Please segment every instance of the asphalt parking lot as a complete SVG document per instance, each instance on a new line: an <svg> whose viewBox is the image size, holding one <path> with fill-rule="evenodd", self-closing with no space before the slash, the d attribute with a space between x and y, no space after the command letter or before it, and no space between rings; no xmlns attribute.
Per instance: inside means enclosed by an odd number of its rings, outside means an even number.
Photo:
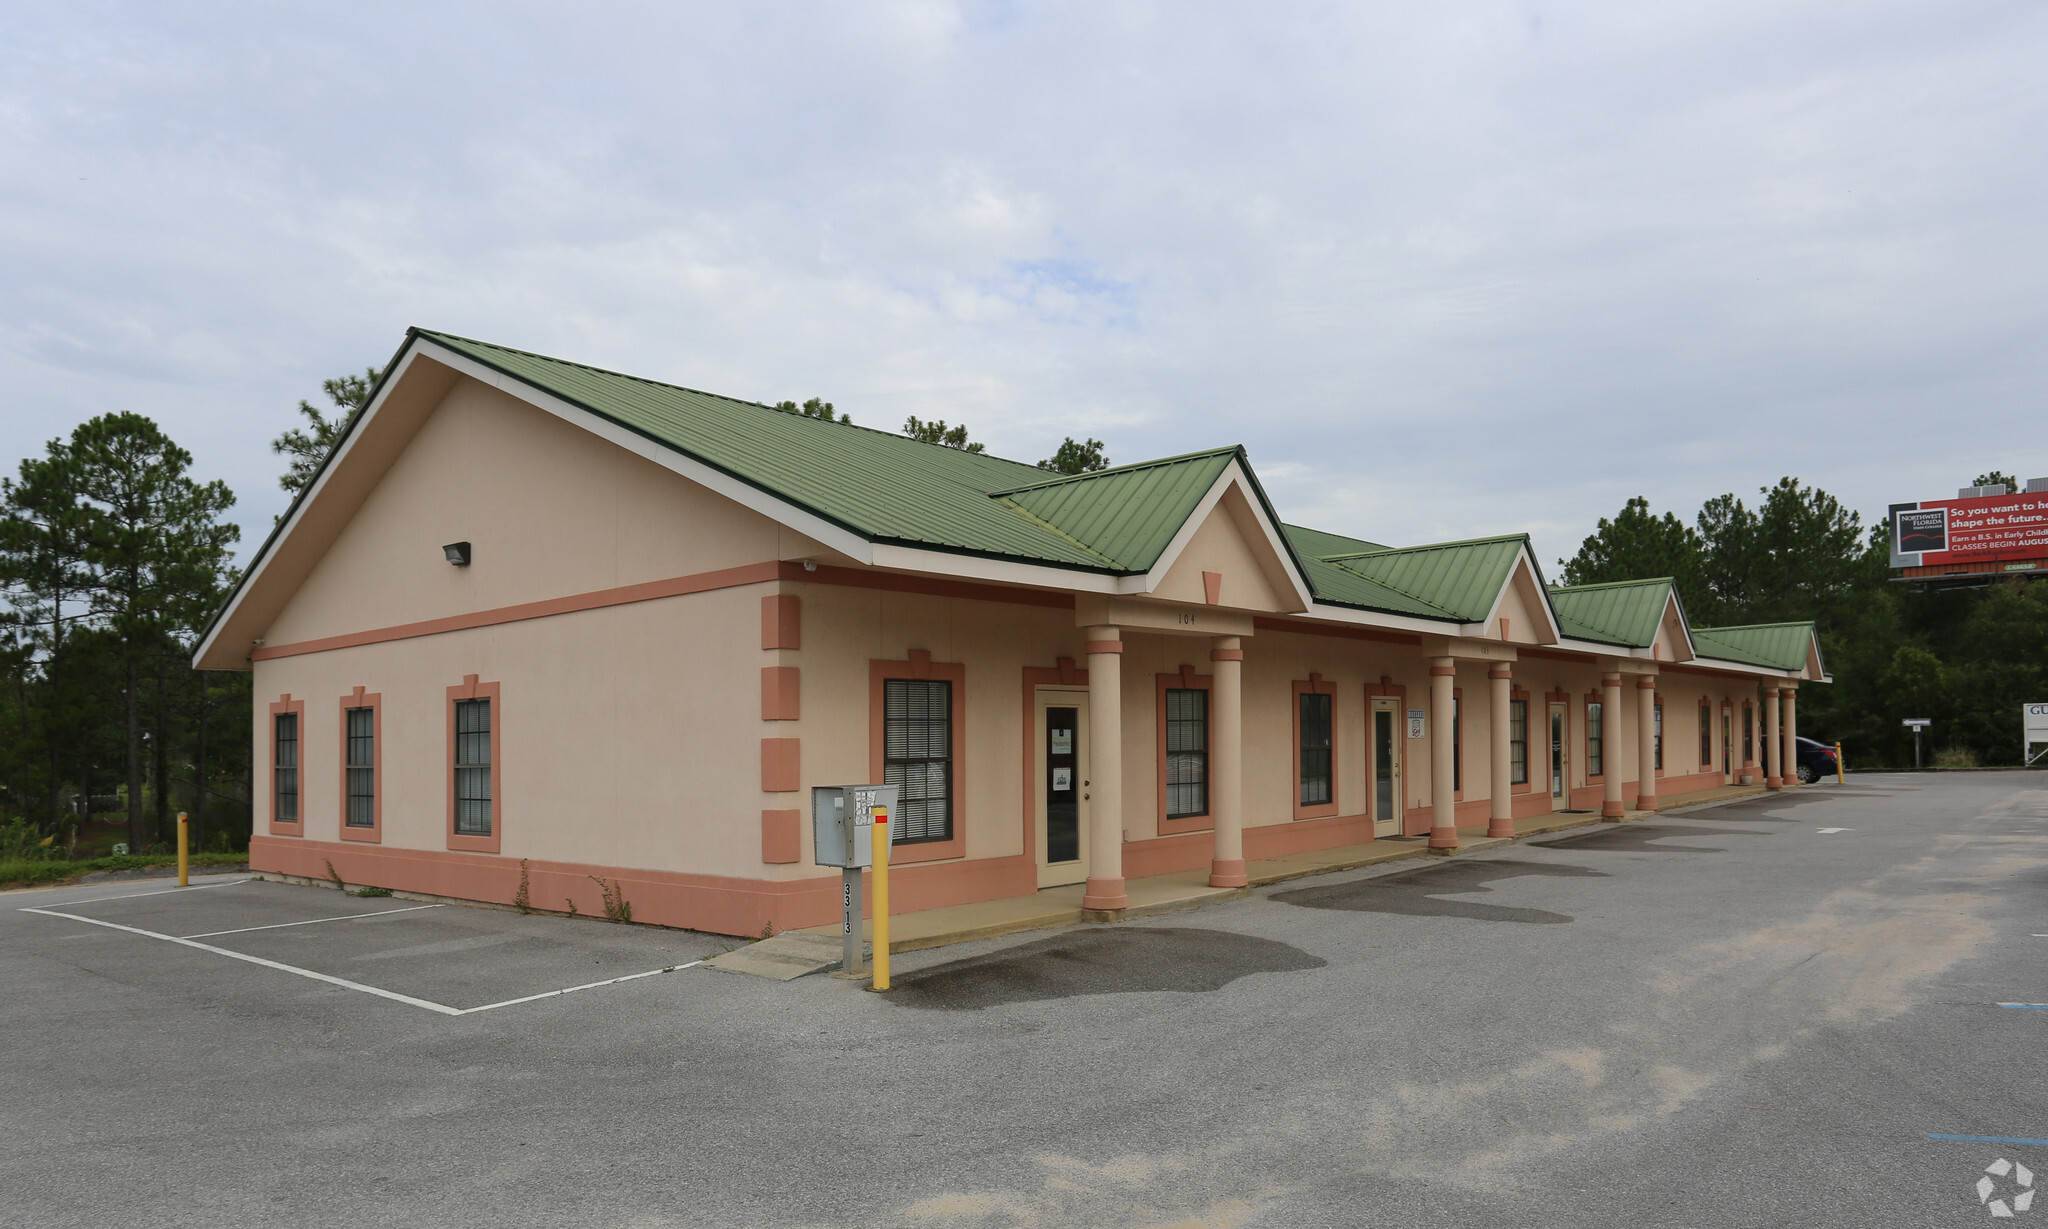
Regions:
<svg viewBox="0 0 2048 1229"><path fill-rule="evenodd" d="M780 984L694 965L735 940L222 878L179 892L160 882L8 893L0 898L0 1013L13 1062L0 1090L2 1223L30 1225L1077 1225L1926 1226L2030 1215L2033 1172L2048 1169L2048 1093L2038 1071L2048 995L2048 794L2030 773L1879 777L1472 854L1302 880L1188 914L1017 936L898 956L898 990L882 996L823 975Z"/></svg>
<svg viewBox="0 0 2048 1229"><path fill-rule="evenodd" d="M264 982L286 1001L314 1007L337 994L365 994L442 1015L456 1016L512 1007L553 995L597 990L619 982L674 972L728 946L701 935L642 927L574 925L559 919L389 897L367 898L238 875L196 879L189 889L142 883L17 906L17 910L71 926L62 938L125 945L137 965L153 965L173 957L156 943L228 962L210 971L223 984L251 976L237 963L303 979L302 983L269 978Z"/></svg>

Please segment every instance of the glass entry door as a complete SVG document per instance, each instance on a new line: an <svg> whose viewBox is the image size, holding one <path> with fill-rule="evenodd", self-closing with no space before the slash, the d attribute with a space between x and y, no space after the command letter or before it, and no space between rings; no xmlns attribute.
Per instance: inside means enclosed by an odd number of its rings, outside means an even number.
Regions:
<svg viewBox="0 0 2048 1229"><path fill-rule="evenodd" d="M1734 768L1732 760L1732 732L1733 720L1731 711L1724 707L1722 711L1722 771L1725 784L1734 784Z"/></svg>
<svg viewBox="0 0 2048 1229"><path fill-rule="evenodd" d="M1550 792L1553 810L1568 810L1567 705L1553 702L1549 708L1550 766Z"/></svg>
<svg viewBox="0 0 2048 1229"><path fill-rule="evenodd" d="M1037 698L1036 847L1040 888L1084 882L1087 876L1086 833L1089 787L1087 778L1085 709L1086 693L1040 689Z"/></svg>
<svg viewBox="0 0 2048 1229"><path fill-rule="evenodd" d="M1399 835L1401 830L1401 730L1398 700L1388 697L1375 697L1372 701L1372 713L1369 778L1372 783L1372 810L1375 837Z"/></svg>

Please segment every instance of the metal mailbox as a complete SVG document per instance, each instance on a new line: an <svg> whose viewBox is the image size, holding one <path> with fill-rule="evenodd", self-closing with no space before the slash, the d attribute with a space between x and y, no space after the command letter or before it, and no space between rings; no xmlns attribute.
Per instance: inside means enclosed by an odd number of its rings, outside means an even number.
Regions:
<svg viewBox="0 0 2048 1229"><path fill-rule="evenodd" d="M837 787L817 786L812 789L815 865L847 868L864 868L871 865L873 813L875 806L885 807L894 823L901 786L891 785L850 785Z"/></svg>

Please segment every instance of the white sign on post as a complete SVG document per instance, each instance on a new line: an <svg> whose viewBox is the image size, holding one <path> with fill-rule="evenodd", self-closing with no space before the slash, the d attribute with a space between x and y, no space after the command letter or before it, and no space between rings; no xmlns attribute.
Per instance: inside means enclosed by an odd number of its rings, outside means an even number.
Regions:
<svg viewBox="0 0 2048 1229"><path fill-rule="evenodd" d="M1425 735L1425 710L1407 710L1408 732L1407 736L1411 739L1422 739Z"/></svg>
<svg viewBox="0 0 2048 1229"><path fill-rule="evenodd" d="M2039 757L2031 750L2035 744L2048 744L2048 703L2031 703L2023 706L2023 763L2030 765Z"/></svg>

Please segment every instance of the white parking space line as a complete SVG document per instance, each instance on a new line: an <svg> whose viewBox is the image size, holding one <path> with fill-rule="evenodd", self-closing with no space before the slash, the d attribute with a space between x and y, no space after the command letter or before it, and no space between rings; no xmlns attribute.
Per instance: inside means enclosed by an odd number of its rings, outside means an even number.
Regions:
<svg viewBox="0 0 2048 1229"><path fill-rule="evenodd" d="M25 908L20 911L74 920L173 943L273 969L295 974L318 981L404 1003L442 1014L453 1016L464 1014L461 1010L444 1005L313 971L198 942L191 939L158 933L103 920L41 908Z"/></svg>
<svg viewBox="0 0 2048 1229"><path fill-rule="evenodd" d="M337 916L203 933L186 936L182 938L196 939L271 929L292 927L338 921L355 921L378 917L444 907L440 904L428 904L404 908L384 910L365 914Z"/></svg>
<svg viewBox="0 0 2048 1229"><path fill-rule="evenodd" d="M77 921L181 945L417 1007L448 1016L461 1016L526 1003L695 967L701 960L542 993L466 1009L460 1009L318 972L195 941L195 937L174 936L108 921L37 907L24 907L20 911ZM414 907L370 914L310 921L349 920L415 911ZM228 931L215 934L240 933L245 931ZM415 908L441 907L430 905Z"/></svg>
<svg viewBox="0 0 2048 1229"><path fill-rule="evenodd" d="M1817 834L1832 834L1850 831L1854 829L1843 827L1828 827L1816 829Z"/></svg>
<svg viewBox="0 0 2048 1229"><path fill-rule="evenodd" d="M84 904L133 899L166 894L174 894L227 886L232 886L251 881L247 879L236 879L223 882L193 885L185 887L91 898L64 902L67 907L74 907ZM24 907L19 911L42 911L34 908Z"/></svg>
<svg viewBox="0 0 2048 1229"><path fill-rule="evenodd" d="M692 961L685 964L676 965L606 980L528 996L463 1010L456 1014L471 1014L563 995L580 991L653 976L694 967L702 961Z"/></svg>

